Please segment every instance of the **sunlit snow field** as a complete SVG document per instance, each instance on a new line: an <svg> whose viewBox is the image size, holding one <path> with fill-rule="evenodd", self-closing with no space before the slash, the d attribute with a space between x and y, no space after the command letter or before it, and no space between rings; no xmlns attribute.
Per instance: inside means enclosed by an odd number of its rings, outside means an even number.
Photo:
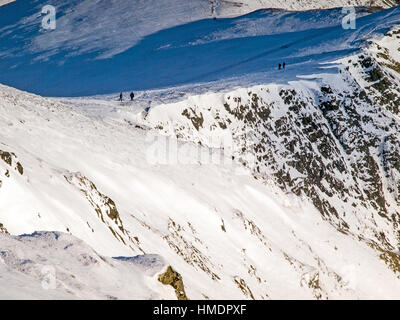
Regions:
<svg viewBox="0 0 400 320"><path fill-rule="evenodd" d="M27 12L25 2L16 2L0 8L0 82L21 89L46 96L82 96L113 93L132 90L147 90L217 81L217 88L223 80L227 86L237 78L243 84L274 82L283 83L295 79L297 75L313 73L318 70L320 63L340 58L359 48L364 39L382 35L392 25L400 19L399 7L362 17L367 13L365 9L359 9L356 32L342 29L342 20L345 15L341 9L322 11L290 12L279 10L265 10L234 18L219 18L215 20L204 14L209 9L201 6L199 1L190 1L182 5L170 6L161 1L156 11L146 2L139 1L134 11L123 1L108 2L95 8L87 1L77 3L69 1L67 6L59 0L56 31L42 30L40 10L42 2L29 6ZM287 71L277 73L278 63L287 62Z"/></svg>

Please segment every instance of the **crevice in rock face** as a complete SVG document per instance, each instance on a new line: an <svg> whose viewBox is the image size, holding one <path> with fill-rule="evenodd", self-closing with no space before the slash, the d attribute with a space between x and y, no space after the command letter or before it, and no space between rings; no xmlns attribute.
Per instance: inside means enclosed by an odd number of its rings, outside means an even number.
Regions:
<svg viewBox="0 0 400 320"><path fill-rule="evenodd" d="M168 266L166 271L158 276L158 281L165 285L169 285L173 287L175 291L176 296L178 300L189 300L187 296L186 295L182 278L183 277L170 266Z"/></svg>

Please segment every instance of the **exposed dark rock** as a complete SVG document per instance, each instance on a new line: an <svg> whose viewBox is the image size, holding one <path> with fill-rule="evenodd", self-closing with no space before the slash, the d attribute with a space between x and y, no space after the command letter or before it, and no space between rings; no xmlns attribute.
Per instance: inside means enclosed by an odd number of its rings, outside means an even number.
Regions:
<svg viewBox="0 0 400 320"><path fill-rule="evenodd" d="M159 275L158 279L162 284L171 286L175 289L175 293L176 295L178 300L188 300L187 296L186 295L182 278L183 277L170 266L168 266L167 271L162 274Z"/></svg>

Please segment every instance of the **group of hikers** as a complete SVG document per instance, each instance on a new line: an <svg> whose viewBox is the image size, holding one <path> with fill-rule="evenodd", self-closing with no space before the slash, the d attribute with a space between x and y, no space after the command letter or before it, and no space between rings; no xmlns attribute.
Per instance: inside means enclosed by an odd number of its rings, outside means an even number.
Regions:
<svg viewBox="0 0 400 320"><path fill-rule="evenodd" d="M123 99L123 93L121 92L119 97L119 101L121 101L122 103ZM132 93L131 91L130 96L132 102L135 96L133 92Z"/></svg>
<svg viewBox="0 0 400 320"><path fill-rule="evenodd" d="M283 63L279 63L278 66L278 70L285 69L286 65L286 64L284 61ZM131 92L130 95L131 101L133 101L135 96L133 92ZM122 103L123 99L123 93L121 92L119 97L119 101L121 101Z"/></svg>
<svg viewBox="0 0 400 320"><path fill-rule="evenodd" d="M129 96L130 96L131 101L133 101L135 96L135 95L132 91ZM150 109L151 101L149 102L149 106L145 108L145 112L148 113ZM119 96L119 101L122 102L123 100L123 93L121 92Z"/></svg>

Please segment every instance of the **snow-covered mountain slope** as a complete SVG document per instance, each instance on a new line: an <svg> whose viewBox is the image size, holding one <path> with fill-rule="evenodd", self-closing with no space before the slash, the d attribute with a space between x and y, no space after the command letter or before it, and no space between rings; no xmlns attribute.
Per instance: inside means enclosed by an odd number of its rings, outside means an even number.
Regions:
<svg viewBox="0 0 400 320"><path fill-rule="evenodd" d="M138 92L134 103L117 103L108 96L72 99L45 98L0 85L0 233L0 276L11 288L0 297L32 297L35 289L42 298L167 298L181 295L156 280L168 264L181 275L186 296L190 299L267 299L398 298L400 294L400 198L400 154L399 83L400 12L398 7L359 18L356 31L339 28L341 10L294 13L264 11L233 19L223 20L217 29L208 20L195 22L151 35L134 47L144 72L136 76L144 83L172 77L183 86ZM87 56L74 47L80 55L71 58L82 68L78 69L64 58L72 51L57 52L69 45L55 46L47 61L29 62L32 57L39 58L46 50L27 53L24 41L19 53L12 51L19 38L12 32L19 30L35 41L34 23L26 22L3 30L0 47L9 49L2 56L2 74L9 83L21 78L35 90L74 90L93 77L95 86L104 93L132 78L130 74L109 77L125 53L115 56L117 60L98 59L99 52L108 52L106 36L102 48L88 46L92 62L82 63ZM55 292L41 289L43 265L53 267L59 275ZM138 292L117 290L121 273L138 283ZM137 272L137 267L149 254L157 258L153 273ZM306 28L300 31L277 25L290 21L294 27L307 20ZM276 71L276 62L283 61L289 62L286 70ZM82 255L99 262L82 267ZM104 71L104 82L92 71L97 69ZM17 1L1 8L17 8L21 2ZM56 62L66 67L51 71ZM315 18L325 19L322 26L316 25ZM9 70L13 61L23 65ZM190 61L193 69L183 72ZM42 255L42 247L48 248L48 254ZM60 263L72 255L69 264ZM25 236L39 230L50 231ZM252 60L241 61L251 53ZM49 72L49 78L36 71ZM20 296L14 288L23 288ZM126 52L126 62L133 57ZM211 65L205 62L214 56ZM150 105L148 114L143 110Z"/></svg>
<svg viewBox="0 0 400 320"><path fill-rule="evenodd" d="M315 64L334 55L342 55L345 50L354 49L354 42L362 39L398 18L398 11L377 13L365 19L361 19L369 10L359 8L358 32L342 29L342 20L346 14L339 9L325 11L291 12L271 10L260 11L231 19L211 19L209 12L210 3L204 0L144 1L97 1L94 7L92 0L60 0L52 2L57 8L57 26L55 30L43 30L41 8L49 3L43 0L39 1L28 0L15 2L0 8L0 82L21 89L47 96L76 96L111 93L134 89L152 89L175 85L225 79L244 75L248 78L255 73L265 73L264 80L276 67L278 62L284 57L292 64L304 69L304 64L311 60ZM296 8L314 8L317 2L301 2L297 1L249 2L249 6L238 7L230 2L218 1L224 9L221 13L223 17L231 15L230 8L236 8L242 14L250 10L267 6L290 8L296 3ZM319 6L326 7L352 3L348 1L318 2ZM325 54L317 57L321 50L315 45L326 42Z"/></svg>
<svg viewBox="0 0 400 320"><path fill-rule="evenodd" d="M0 276L2 287L0 294L0 299L162 299L174 299L175 295L172 288L164 287L157 279L157 273L161 273L165 267L165 263L160 256L152 255L143 255L128 259L113 259L104 257L98 254L80 240L67 234L52 232L38 232L31 235L11 236L4 234L0 234Z"/></svg>
<svg viewBox="0 0 400 320"><path fill-rule="evenodd" d="M13 234L29 233L38 230L66 231L83 240L101 254L108 256L135 256L139 254L158 254L182 275L185 291L189 299L219 298L254 299L285 298L397 298L400 293L398 244L396 240L398 195L389 185L398 186L398 112L388 104L379 104L386 94L398 94L398 74L389 67L392 57L385 59L387 66L374 61L379 52L385 53L386 37L373 44L365 53L336 63L336 72L315 75L286 85L265 85L223 93L210 93L167 105L154 106L145 119L141 107L104 101L101 106L107 118L95 117L51 99L46 99L3 86L0 91L0 141L1 159L0 220L3 230ZM230 154L220 149L219 136L232 132L234 162ZM20 281L18 277L29 277L33 283L39 278L28 271L21 275L19 263L10 263L13 267L10 281ZM84 293L74 292L75 297L91 297L93 281ZM119 296L110 289L98 292L117 297L129 297L129 291ZM17 258L38 261L37 257L21 254ZM165 295L150 283L150 287L159 298ZM173 157L164 161L163 146ZM72 101L84 107L87 101L79 99ZM388 37L398 40L396 29ZM14 252L21 244L14 238ZM171 140L163 140L164 134L172 136ZM174 146L180 150L175 160ZM77 270L79 276L85 278L83 271ZM69 285L61 280L61 286Z"/></svg>
<svg viewBox="0 0 400 320"><path fill-rule="evenodd" d="M234 142L233 156L252 170L255 179L271 180L285 191L309 198L325 218L333 223L341 231L360 238L373 238L383 246L391 250L400 248L400 232L398 228L400 220L400 136L399 107L400 103L399 80L399 28L388 33L383 39L371 42L370 47L361 53L325 66L327 71L334 68L335 72L314 74L286 85L272 84L240 89L222 94L218 93L191 97L177 103L165 104L152 108L144 123L160 130L166 134L213 147L223 145L223 132L228 131Z"/></svg>

